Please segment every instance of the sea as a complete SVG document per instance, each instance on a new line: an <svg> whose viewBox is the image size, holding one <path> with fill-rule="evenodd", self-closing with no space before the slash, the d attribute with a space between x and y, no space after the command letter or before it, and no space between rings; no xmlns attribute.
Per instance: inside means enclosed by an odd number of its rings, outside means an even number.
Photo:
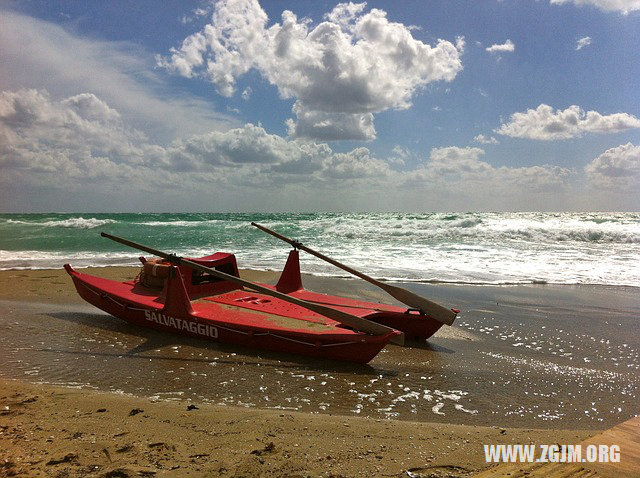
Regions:
<svg viewBox="0 0 640 478"><path fill-rule="evenodd" d="M218 251L235 252L240 269L279 270L284 265L289 245L253 227L252 220L379 279L408 282L479 284L591 284L640 287L640 212L598 212L594 213L550 212L490 213L463 213L136 213L106 214L78 213L0 214L0 269L56 269L68 262L77 267L138 264L138 252L99 236L102 230L161 250L189 257L199 257ZM302 272L322 276L345 276L345 272L304 253L301 258Z"/></svg>
<svg viewBox="0 0 640 478"><path fill-rule="evenodd" d="M396 282L424 297L461 310L453 327L443 327L427 341L404 347L388 345L367 365L335 363L170 334L126 323L78 300L40 303L13 296L0 302L0 377L134 395L159 400L176 400L310 413L325 413L377 418L515 427L603 429L640 414L640 335L636 333L640 316L640 213L371 213L51 214L0 214L0 268L17 270L5 274L35 289L47 285L52 291L72 288L64 272L29 274L17 269L59 269L67 261L75 267L137 264L140 252L99 236L102 230L158 249L194 258L218 251L234 252L242 269L281 270L291 246L251 226L253 220L372 276ZM300 254L306 289L388 303L390 297L362 280L340 281L346 273L310 255Z"/></svg>

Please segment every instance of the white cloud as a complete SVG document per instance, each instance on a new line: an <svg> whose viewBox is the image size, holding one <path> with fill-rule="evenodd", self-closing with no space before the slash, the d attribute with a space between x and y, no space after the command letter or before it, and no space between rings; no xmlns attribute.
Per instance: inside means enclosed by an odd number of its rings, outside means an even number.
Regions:
<svg viewBox="0 0 640 478"><path fill-rule="evenodd" d="M209 170L211 165L234 166L249 164L290 165L294 163L309 163L313 168L304 167L305 171L320 169L320 163L325 159L333 154L330 148L325 144L305 143L288 140L277 135L269 134L260 126L248 124L243 127L230 130L226 132L213 132L202 135L193 136L187 140L174 142L167 150L173 165L179 165L180 170L201 171ZM300 170L298 166L292 170Z"/></svg>
<svg viewBox="0 0 640 478"><path fill-rule="evenodd" d="M15 92L5 91L0 93L0 163L8 177L10 169L36 174L45 173L45 177L53 176L59 179L61 188L79 178L105 177L112 184L124 180L132 182L145 168L166 166L163 149L148 143L145 135L121 121L120 114L94 95L89 93L79 94L61 101L52 100L46 92L34 90L20 90Z"/></svg>
<svg viewBox="0 0 640 478"><path fill-rule="evenodd" d="M297 101L293 107L293 111L296 115L297 121L290 119L286 121L289 136L296 138L311 138L319 140L328 141L339 139L366 140L372 140L376 138L376 132L373 120L373 113L356 114L344 113L333 113L306 109L302 103Z"/></svg>
<svg viewBox="0 0 640 478"><path fill-rule="evenodd" d="M447 177L447 181L452 180L448 175L460 176L464 171L471 172L477 172L491 166L478 159L486 153L483 149L475 147L459 147L455 146L432 148L429 154L429 159L425 161L423 154L400 145L396 145L392 150L390 156L384 159L390 166L408 166L408 168L401 168L400 175L408 174L407 178L411 178L413 174L419 172L419 175L424 175L427 171L433 181L437 181ZM411 167L416 168L411 171Z"/></svg>
<svg viewBox="0 0 640 478"><path fill-rule="evenodd" d="M476 199L488 194L500 193L505 196L514 196L524 191L531 193L542 191L559 190L566 186L568 179L573 175L569 169L548 165L524 167L495 167L479 158L485 154L484 149L472 147L445 147L431 149L429 161L422 167L407 174L406 181L410 184L437 184L441 188L457 191L462 187L466 192L474 191Z"/></svg>
<svg viewBox="0 0 640 478"><path fill-rule="evenodd" d="M450 174L459 175L469 173L477 174L489 171L491 167L488 163L480 161L478 158L486 153L480 148L476 148L468 147L464 148L456 147L445 147L441 148L435 148L431 150L428 167L439 176Z"/></svg>
<svg viewBox="0 0 640 478"><path fill-rule="evenodd" d="M402 198L407 201L404 207L419 208L425 199L443 209L474 207L493 209L516 204L526 207L543 192L558 196L566 192L575 173L567 169L548 165L524 167L496 167L483 159L485 150L475 147L448 147L432 149L427 161L423 163L419 155L397 144L388 158L377 157L370 149L362 147L344 152L334 152L328 144L286 138L268 133L262 126L249 124L226 131L213 131L177 140L166 146L155 143L142 132L133 128L119 112L96 95L85 93L57 99L42 90L1 91L0 101L0 191L26 195L19 204L22 209L35 190L39 199L55 196L66 197L64 205L81 197L84 202L71 204L102 210L106 208L165 209L211 209L212 205L237 209L277 207L281 210L318 207L349 208L347 201L358 197L360 207L366 207L368 198L380 207L402 207ZM639 148L629 144L607 151L584 170L591 182L618 186L638 182ZM387 196L390 189L399 191L397 195Z"/></svg>
<svg viewBox="0 0 640 478"><path fill-rule="evenodd" d="M105 187L115 183L129 182L133 188L169 182L181 174L179 182L192 181L196 176L215 172L219 179L245 180L247 174L268 181L276 178L281 185L287 181L286 175L316 174L318 178L353 179L386 175L389 171L387 163L372 156L367 148L358 148L347 153L334 153L327 144L287 139L268 133L260 126L250 124L223 132L215 131L177 140L166 146L154 144L143 133L132 128L124 121L119 113L93 94L85 93L60 100L53 99L47 92L32 90L0 91L0 165L7 176L17 171L28 172L36 183L38 179L49 184L53 176L58 179L60 187L83 178L103 177ZM268 178L270 172L276 173Z"/></svg>
<svg viewBox="0 0 640 478"><path fill-rule="evenodd" d="M329 178L350 179L357 179L374 177L383 178L391 173L387 163L381 160L373 158L369 150L361 147L355 149L348 153L338 153L327 157L323 163L322 175Z"/></svg>
<svg viewBox="0 0 640 478"><path fill-rule="evenodd" d="M540 140L563 140L581 136L586 133L615 133L634 128L640 128L640 119L626 113L619 113L608 115L603 115L595 111L584 112L579 106L573 105L564 110L554 111L552 107L543 103L535 109L530 109L525 112L516 112L511 117L510 122L501 125L495 132L502 135L513 137Z"/></svg>
<svg viewBox="0 0 640 478"><path fill-rule="evenodd" d="M572 3L578 6L586 6L584 5L592 6L604 11L611 12L619 12L625 15L633 11L640 10L640 0L550 0L550 4L559 4Z"/></svg>
<svg viewBox="0 0 640 478"><path fill-rule="evenodd" d="M409 157L411 153L408 148L404 147L400 145L396 145L392 150L392 152L402 159Z"/></svg>
<svg viewBox="0 0 640 478"><path fill-rule="evenodd" d="M544 197L562 196L570 186L570 181L574 174L571 170L549 165L522 167L495 167L479 158L485 154L484 149L469 147L463 148L453 147L433 148L428 161L420 167L401 175L401 185L408 188L438 192L441 197L449 197L449 203L460 201L468 208L470 204L475 208L509 209L520 203L522 207L529 207L539 199L542 192Z"/></svg>
<svg viewBox="0 0 640 478"><path fill-rule="evenodd" d="M480 135L475 136L473 140L478 143L481 144L499 144L499 142L496 138L492 136L488 137L482 134L478 134Z"/></svg>
<svg viewBox="0 0 640 478"><path fill-rule="evenodd" d="M592 44L592 39L588 36L581 38L577 40L575 49L578 51Z"/></svg>
<svg viewBox="0 0 640 478"><path fill-rule="evenodd" d="M640 186L640 147L627 142L627 144L609 149L595 159L585 167L585 171L591 181L600 186L619 188L631 186Z"/></svg>
<svg viewBox="0 0 640 478"><path fill-rule="evenodd" d="M371 139L375 137L373 114L393 108L401 109L410 107L413 96L418 89L434 81L452 81L463 67L460 58L465 42L459 37L455 44L439 39L433 47L413 38L410 27L388 20L384 11L375 8L365 13L365 4L340 4L324 16L324 21L314 27L308 19L299 20L290 10L282 12L282 22L267 27L268 18L256 0L224 0L216 4L211 23L202 30L187 37L179 48L171 50L170 58L159 58L159 64L186 77L199 76L208 78L222 95L231 96L234 92L236 79L253 68L277 88L282 98L296 98L294 112L299 122L288 125L292 135L324 139Z"/></svg>
<svg viewBox="0 0 640 478"><path fill-rule="evenodd" d="M226 129L238 124L231 117L215 112L211 104L200 99L171 91L158 73L154 71L153 55L134 43L105 41L81 36L52 23L0 8L0 90L17 90L21 88L30 88L46 90L56 97L69 97L81 92L91 92L118 110L135 127L144 131L158 141L169 141L176 137L218 129Z"/></svg>
<svg viewBox="0 0 640 478"><path fill-rule="evenodd" d="M411 151L407 148L396 144L392 150L392 155L387 158L387 162L391 165L396 167L400 167L404 166L409 159L414 156Z"/></svg>
<svg viewBox="0 0 640 478"><path fill-rule="evenodd" d="M197 8L192 11L192 15L182 15L179 19L180 23L184 25L191 23L199 17L207 15L211 12L211 7L207 5L205 8Z"/></svg>
<svg viewBox="0 0 640 478"><path fill-rule="evenodd" d="M509 39L507 39L505 43L501 44L494 44L491 46L486 48L486 51L492 53L496 53L513 52L515 49L515 44Z"/></svg>

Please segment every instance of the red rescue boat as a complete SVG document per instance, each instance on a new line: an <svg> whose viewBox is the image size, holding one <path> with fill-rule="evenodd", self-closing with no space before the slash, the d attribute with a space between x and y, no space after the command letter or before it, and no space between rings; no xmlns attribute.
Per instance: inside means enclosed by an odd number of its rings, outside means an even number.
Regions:
<svg viewBox="0 0 640 478"><path fill-rule="evenodd" d="M106 237L157 255L166 259L146 261L142 256L143 269L135 280L120 282L78 272L66 263L64 267L71 277L80 296L89 303L114 316L140 326L237 345L334 360L367 363L389 342L402 343L405 335L410 339L426 340L442 326L442 322L411 308L362 301L307 291L302 286L297 248L291 251L285 267L276 285L254 284L240 278L234 254L220 252L202 258L185 259L103 233Z"/></svg>

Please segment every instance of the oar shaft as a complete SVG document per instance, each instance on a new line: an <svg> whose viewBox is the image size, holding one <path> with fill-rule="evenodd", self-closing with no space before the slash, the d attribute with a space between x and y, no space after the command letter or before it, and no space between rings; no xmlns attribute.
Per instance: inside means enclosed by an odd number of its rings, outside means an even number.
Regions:
<svg viewBox="0 0 640 478"><path fill-rule="evenodd" d="M302 300L260 285L183 258L116 236L103 232L101 236L130 247L141 250L168 260L174 264L183 264L200 271L205 272L222 279L239 284L247 288L300 306L360 331L375 335L385 335L395 331L392 328L328 307ZM402 344L404 338L402 334L392 338L391 342Z"/></svg>
<svg viewBox="0 0 640 478"><path fill-rule="evenodd" d="M162 251L131 241L127 239L116 236L110 234L105 232L101 232L101 236L130 247L140 250L171 261L172 258L181 259L174 255L166 253Z"/></svg>
<svg viewBox="0 0 640 478"><path fill-rule="evenodd" d="M379 281L365 274L305 246L299 242L286 237L262 225L252 222L252 225L267 233L319 258L364 280L381 288L394 298L408 306L416 308L428 314L435 319L447 325L451 325L456 317L457 313L406 289Z"/></svg>
<svg viewBox="0 0 640 478"><path fill-rule="evenodd" d="M261 230L269 234L290 244L295 247L330 263L335 266L376 285L380 286L380 282L373 278L344 264L310 248L297 241L293 240L259 224L252 222L251 224Z"/></svg>

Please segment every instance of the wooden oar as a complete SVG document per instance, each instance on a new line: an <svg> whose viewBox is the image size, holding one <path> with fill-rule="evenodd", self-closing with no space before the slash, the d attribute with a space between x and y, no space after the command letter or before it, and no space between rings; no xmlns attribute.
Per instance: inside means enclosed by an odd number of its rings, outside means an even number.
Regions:
<svg viewBox="0 0 640 478"><path fill-rule="evenodd" d="M167 260L173 264L182 264L225 280L239 284L247 288L305 308L359 331L374 335L385 335L395 331L395 329L331 308L296 298L240 278L197 263L187 259L142 245L101 231L101 236L136 249L144 251ZM390 341L400 345L404 345L404 334L400 334L391 337Z"/></svg>
<svg viewBox="0 0 640 478"><path fill-rule="evenodd" d="M251 224L265 232L274 236L290 244L294 247L307 252L317 257L366 281L379 287L384 290L393 297L404 304L417 309L439 321L450 326L457 316L457 312L451 309L449 309L418 295L413 292L401 287L382 282L307 247L299 242L286 237L262 225L252 222Z"/></svg>

